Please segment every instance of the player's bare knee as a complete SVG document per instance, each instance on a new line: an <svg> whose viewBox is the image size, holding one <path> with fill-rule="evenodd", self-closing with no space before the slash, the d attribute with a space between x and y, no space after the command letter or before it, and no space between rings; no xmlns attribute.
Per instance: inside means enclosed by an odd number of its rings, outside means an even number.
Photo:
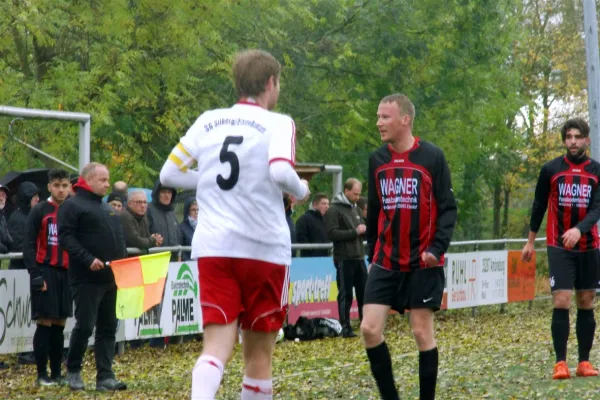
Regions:
<svg viewBox="0 0 600 400"><path fill-rule="evenodd" d="M571 302L571 298L572 292L570 291L555 291L557 292L553 292L553 304L554 308L565 309L566 309L570 308Z"/></svg>
<svg viewBox="0 0 600 400"><path fill-rule="evenodd" d="M582 309L589 309L593 308L594 300L596 296L596 292L595 291L591 291L585 290L587 291L581 291L577 292L576 296L577 308Z"/></svg>
<svg viewBox="0 0 600 400"><path fill-rule="evenodd" d="M258 352L253 352L250 357L244 357L245 371L245 375L251 378L258 379L270 379L272 372L272 356L270 352L264 352L260 351Z"/></svg>
<svg viewBox="0 0 600 400"><path fill-rule="evenodd" d="M383 327L378 324L370 322L364 319L362 320L360 327L361 333L364 338L365 344L367 347L371 347L375 346L380 343L383 339Z"/></svg>
<svg viewBox="0 0 600 400"><path fill-rule="evenodd" d="M434 341L434 334L433 330L426 326L422 325L415 325L412 329L415 339L420 350L430 348L436 347L433 345Z"/></svg>

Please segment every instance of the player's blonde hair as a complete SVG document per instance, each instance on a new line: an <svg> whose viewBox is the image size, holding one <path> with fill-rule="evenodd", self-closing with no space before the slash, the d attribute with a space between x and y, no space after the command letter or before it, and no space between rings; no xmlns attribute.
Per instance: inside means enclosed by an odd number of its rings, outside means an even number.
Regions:
<svg viewBox="0 0 600 400"><path fill-rule="evenodd" d="M411 123L411 128L415 117L415 109L414 105L411 101L407 96L402 94L397 93L395 94L389 95L383 98L379 103L390 103L395 102L398 106L400 110L400 116L407 115L410 117Z"/></svg>
<svg viewBox="0 0 600 400"><path fill-rule="evenodd" d="M261 50L246 50L237 54L233 67L233 72L236 90L239 97L256 97L263 93L270 78L273 77L277 81L279 78L281 67L280 63L268 52Z"/></svg>

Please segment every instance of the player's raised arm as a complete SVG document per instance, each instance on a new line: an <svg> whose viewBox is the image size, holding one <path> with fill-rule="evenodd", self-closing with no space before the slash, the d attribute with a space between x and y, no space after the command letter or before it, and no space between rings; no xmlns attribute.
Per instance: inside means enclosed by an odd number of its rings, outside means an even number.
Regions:
<svg viewBox="0 0 600 400"><path fill-rule="evenodd" d="M281 190L294 196L298 199L306 200L310 194L307 182L300 178L294 169L295 161L295 126L293 121L290 117L287 122L282 123L282 130L272 133L269 149L269 167L270 177Z"/></svg>
<svg viewBox="0 0 600 400"><path fill-rule="evenodd" d="M190 169L192 165L196 162L195 140L197 121L188 131L186 135L181 140L173 149L161 170L160 175L160 181L163 185L173 187L192 190L197 188L198 173Z"/></svg>

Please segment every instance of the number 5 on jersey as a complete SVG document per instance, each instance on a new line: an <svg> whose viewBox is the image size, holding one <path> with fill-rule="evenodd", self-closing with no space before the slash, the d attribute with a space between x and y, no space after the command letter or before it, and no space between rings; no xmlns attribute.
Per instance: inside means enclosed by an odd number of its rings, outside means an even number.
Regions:
<svg viewBox="0 0 600 400"><path fill-rule="evenodd" d="M226 178L219 174L216 179L218 186L223 190L232 190L237 183L239 178L240 168L239 160L236 154L228 149L230 145L241 145L243 141L243 136L227 136L224 141L221 149L219 158L221 163L229 163L231 167L230 177Z"/></svg>

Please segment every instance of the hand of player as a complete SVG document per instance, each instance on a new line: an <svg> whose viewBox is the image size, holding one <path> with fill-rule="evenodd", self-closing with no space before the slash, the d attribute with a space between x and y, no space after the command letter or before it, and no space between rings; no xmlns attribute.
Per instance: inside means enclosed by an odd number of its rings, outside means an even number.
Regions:
<svg viewBox="0 0 600 400"><path fill-rule="evenodd" d="M531 261L533 255L535 251L534 248L534 244L528 242L524 247L522 251L522 255L521 257L522 261L527 262Z"/></svg>
<svg viewBox="0 0 600 400"><path fill-rule="evenodd" d="M422 253L422 261L428 266L436 266L439 264L439 260L431 253L426 251Z"/></svg>
<svg viewBox="0 0 600 400"><path fill-rule="evenodd" d="M301 182L305 185L307 190L306 193L305 197L299 201L303 202L308 200L310 196L310 190L308 181L304 179L302 179Z"/></svg>
<svg viewBox="0 0 600 400"><path fill-rule="evenodd" d="M104 264L100 260L96 258L92 263L89 268L93 271L97 271L104 268Z"/></svg>
<svg viewBox="0 0 600 400"><path fill-rule="evenodd" d="M366 225L364 224L360 224L356 227L356 231L358 235L361 235L365 233L366 231Z"/></svg>
<svg viewBox="0 0 600 400"><path fill-rule="evenodd" d="M47 285L45 281L44 282L42 288L40 288L40 291L45 292L43 291L47 291Z"/></svg>
<svg viewBox="0 0 600 400"><path fill-rule="evenodd" d="M574 227L566 231L562 236L563 244L565 248L573 248L581 238L581 232L578 228Z"/></svg>

